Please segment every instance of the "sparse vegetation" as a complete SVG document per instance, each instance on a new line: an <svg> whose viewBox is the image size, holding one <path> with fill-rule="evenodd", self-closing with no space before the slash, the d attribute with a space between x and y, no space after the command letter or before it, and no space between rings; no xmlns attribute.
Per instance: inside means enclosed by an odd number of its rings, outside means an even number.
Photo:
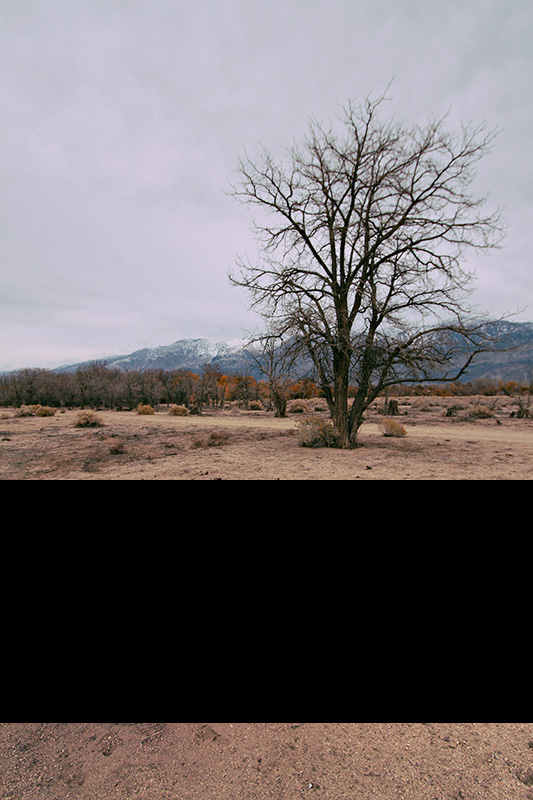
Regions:
<svg viewBox="0 0 533 800"><path fill-rule="evenodd" d="M420 413L419 403L401 404L402 417L386 417L381 399L369 410L357 452L341 448L324 400L315 400L312 413L278 420L273 409L248 414L235 407L207 412L201 417L169 418L168 409L158 408L148 419L131 410L119 412L70 409L54 418L16 417L12 412L2 424L0 434L0 478L7 480L25 479L36 480L70 479L111 480L278 480L307 480L472 479L522 480L532 476L532 420L516 418L517 399L500 396L492 417L475 419L469 413L484 403L481 397L463 403L455 418L445 418L445 408L455 405L453 398L436 398L429 413ZM382 433L397 434L402 430L390 427L401 422L407 427L408 438L387 438ZM380 430L382 422L389 426Z"/></svg>
<svg viewBox="0 0 533 800"><path fill-rule="evenodd" d="M383 435L387 437L403 437L407 435L407 432L404 426L396 420L392 419L387 419L380 423L380 429Z"/></svg>
<svg viewBox="0 0 533 800"><path fill-rule="evenodd" d="M207 447L214 447L221 446L228 443L229 439L230 439L229 435L226 431L214 430L209 435L207 439Z"/></svg>
<svg viewBox="0 0 533 800"><path fill-rule="evenodd" d="M186 406L182 405L172 406L169 410L169 415L174 416L186 416L190 413Z"/></svg>
<svg viewBox="0 0 533 800"><path fill-rule="evenodd" d="M93 411L89 409L84 409L79 412L77 416L76 427L82 428L91 427L101 427L103 423L100 417Z"/></svg>
<svg viewBox="0 0 533 800"><path fill-rule="evenodd" d="M191 445L193 449L197 449L213 447L218 447L227 444L230 438L228 433L223 430L215 430L210 432L207 436L197 436L192 440Z"/></svg>
<svg viewBox="0 0 533 800"><path fill-rule="evenodd" d="M488 408L484 405L476 405L471 409L469 414L471 418L476 419L488 419L494 417L493 407Z"/></svg>
<svg viewBox="0 0 533 800"><path fill-rule="evenodd" d="M145 404L139 404L136 409L138 414L141 415L153 415L155 412L152 406Z"/></svg>
<svg viewBox="0 0 533 800"><path fill-rule="evenodd" d="M298 424L298 437L299 445L303 447L318 448L325 447L330 448L338 446L338 437L332 423L322 416L316 415L312 415Z"/></svg>
<svg viewBox="0 0 533 800"><path fill-rule="evenodd" d="M134 372L124 373L101 364L95 364L68 374L58 374L48 370L28 369L0 376L0 407L13 408L17 416L36 416L37 409L47 409L39 414L63 413L66 409L79 408L131 410L143 405L150 405L154 410L160 405L168 406L168 414L180 415L204 408L222 408L233 403L241 407L254 410L269 409L276 411L275 387L264 381L248 376L213 374L206 378L184 370ZM397 405L405 406L406 399L415 398L432 410L434 403L450 397L495 397L513 399L516 406L515 413L518 418L528 418L531 393L530 381L504 381L480 379L468 383L398 385L380 395L381 407L385 398L389 411ZM310 380L301 379L284 388L284 404L293 413L303 413L317 407L328 411L328 405L323 392ZM349 391L351 399L357 394L357 387L352 386Z"/></svg>
<svg viewBox="0 0 533 800"><path fill-rule="evenodd" d="M287 407L288 412L293 414L298 413L308 413L308 406L305 400L301 399L290 400Z"/></svg>
<svg viewBox="0 0 533 800"><path fill-rule="evenodd" d="M32 404L31 406L23 405L16 409L15 415L19 417L33 416L42 417L54 416L57 409L49 406L43 406L39 404Z"/></svg>
<svg viewBox="0 0 533 800"><path fill-rule="evenodd" d="M35 411L35 416L40 417L45 417L54 416L57 410L49 406L38 406Z"/></svg>

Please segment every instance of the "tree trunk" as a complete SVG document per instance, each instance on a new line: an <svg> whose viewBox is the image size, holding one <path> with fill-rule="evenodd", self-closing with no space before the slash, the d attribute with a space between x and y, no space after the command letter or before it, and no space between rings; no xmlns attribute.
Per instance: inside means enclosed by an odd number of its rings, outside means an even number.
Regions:
<svg viewBox="0 0 533 800"><path fill-rule="evenodd" d="M363 421L363 414L366 406L365 401L366 392L365 394L359 389L354 399L350 410L349 421L349 432L350 446L353 448L357 447L357 435Z"/></svg>
<svg viewBox="0 0 533 800"><path fill-rule="evenodd" d="M334 403L333 424L336 430L340 447L346 449L351 447L350 434L348 402L349 386L349 373L350 359L347 355L337 351L334 356Z"/></svg>
<svg viewBox="0 0 533 800"><path fill-rule="evenodd" d="M275 411L275 418L286 418L287 398L285 392L279 388L276 381L272 379L270 383L270 392Z"/></svg>
<svg viewBox="0 0 533 800"><path fill-rule="evenodd" d="M394 399L391 399L386 403L385 414L391 416L396 416L400 414L398 405L398 401Z"/></svg>

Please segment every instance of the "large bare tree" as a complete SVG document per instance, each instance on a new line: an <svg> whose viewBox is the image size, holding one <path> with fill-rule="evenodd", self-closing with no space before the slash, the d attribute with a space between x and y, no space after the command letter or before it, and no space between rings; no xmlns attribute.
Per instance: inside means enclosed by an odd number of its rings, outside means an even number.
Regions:
<svg viewBox="0 0 533 800"><path fill-rule="evenodd" d="M269 333L305 349L313 363L342 447L354 446L365 409L383 388L407 380L458 380L478 350L485 348L483 327L468 321L471 311L463 305L470 292L472 274L463 266L468 250L496 247L502 234L499 211L484 213L485 198L474 195L472 188L477 163L489 149L496 134L485 126L463 126L451 132L446 129L447 116L432 120L423 127L380 118L384 97L343 108L339 129L311 120L305 142L288 150L284 159L277 159L264 148L253 161L247 156L239 161L239 182L232 190L238 199L261 208L261 217L253 223L262 250L256 262L240 259L229 280L251 292L252 305L269 320ZM349 397L349 386L358 387L352 403Z"/></svg>

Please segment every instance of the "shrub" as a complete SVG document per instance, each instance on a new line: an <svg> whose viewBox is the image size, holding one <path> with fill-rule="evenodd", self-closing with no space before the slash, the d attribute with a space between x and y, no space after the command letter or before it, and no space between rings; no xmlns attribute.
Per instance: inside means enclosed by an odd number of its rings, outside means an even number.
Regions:
<svg viewBox="0 0 533 800"><path fill-rule="evenodd" d="M226 444L229 440L229 435L224 431L212 431L209 436L206 444L209 447L216 446L220 446Z"/></svg>
<svg viewBox="0 0 533 800"><path fill-rule="evenodd" d="M151 407L153 406L147 405L139 404L136 409L138 414L143 415L152 415L155 413L153 408Z"/></svg>
<svg viewBox="0 0 533 800"><path fill-rule="evenodd" d="M86 409L78 412L77 418L76 427L99 427L103 425L100 417L91 410Z"/></svg>
<svg viewBox="0 0 533 800"><path fill-rule="evenodd" d="M190 445L195 449L220 446L226 444L229 440L229 435L223 431L212 431L208 437L196 436Z"/></svg>
<svg viewBox="0 0 533 800"><path fill-rule="evenodd" d="M289 402L288 407L288 413L307 413L308 409L307 403L302 399L297 399Z"/></svg>
<svg viewBox="0 0 533 800"><path fill-rule="evenodd" d="M249 410L256 411L260 411L264 410L264 407L260 400L251 400L248 405Z"/></svg>
<svg viewBox="0 0 533 800"><path fill-rule="evenodd" d="M338 447L338 438L332 423L317 415L314 415L298 424L298 431L299 445L303 447Z"/></svg>
<svg viewBox="0 0 533 800"><path fill-rule="evenodd" d="M15 415L18 417L34 416L36 409L40 406L32 405L22 405L16 409Z"/></svg>
<svg viewBox="0 0 533 800"><path fill-rule="evenodd" d="M47 406L39 406L34 413L38 417L45 417L54 416L56 412L55 408Z"/></svg>
<svg viewBox="0 0 533 800"><path fill-rule="evenodd" d="M15 415L18 417L35 416L41 417L52 416L56 413L56 409L48 406L43 406L40 404L34 404L30 405L22 405L20 408L16 409Z"/></svg>
<svg viewBox="0 0 533 800"><path fill-rule="evenodd" d="M401 437L406 436L407 432L403 425L402 425L397 421L392 419L388 419L383 421L380 425L380 429L383 435L389 437Z"/></svg>
<svg viewBox="0 0 533 800"><path fill-rule="evenodd" d="M470 413L470 417L477 419L484 419L491 418L494 416L493 412L482 405L478 405L473 408Z"/></svg>
<svg viewBox="0 0 533 800"><path fill-rule="evenodd" d="M176 416L185 416L189 414L187 407L183 405L172 406L169 410L169 415Z"/></svg>

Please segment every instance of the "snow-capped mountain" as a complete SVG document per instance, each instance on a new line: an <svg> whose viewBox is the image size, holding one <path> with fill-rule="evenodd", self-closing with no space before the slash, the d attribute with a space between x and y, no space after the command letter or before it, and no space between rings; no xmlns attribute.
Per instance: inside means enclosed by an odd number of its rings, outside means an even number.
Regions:
<svg viewBox="0 0 533 800"><path fill-rule="evenodd" d="M185 369L200 373L207 365L215 366L225 372L240 372L244 370L248 374L253 374L254 364L244 340L232 340L216 342L205 339L180 339L169 345L141 349L126 355L111 356L104 359L106 366L111 369L119 369L125 371L145 371L151 369L161 369L166 370ZM85 362L80 364L73 364L60 367L57 371L71 372L92 362Z"/></svg>

